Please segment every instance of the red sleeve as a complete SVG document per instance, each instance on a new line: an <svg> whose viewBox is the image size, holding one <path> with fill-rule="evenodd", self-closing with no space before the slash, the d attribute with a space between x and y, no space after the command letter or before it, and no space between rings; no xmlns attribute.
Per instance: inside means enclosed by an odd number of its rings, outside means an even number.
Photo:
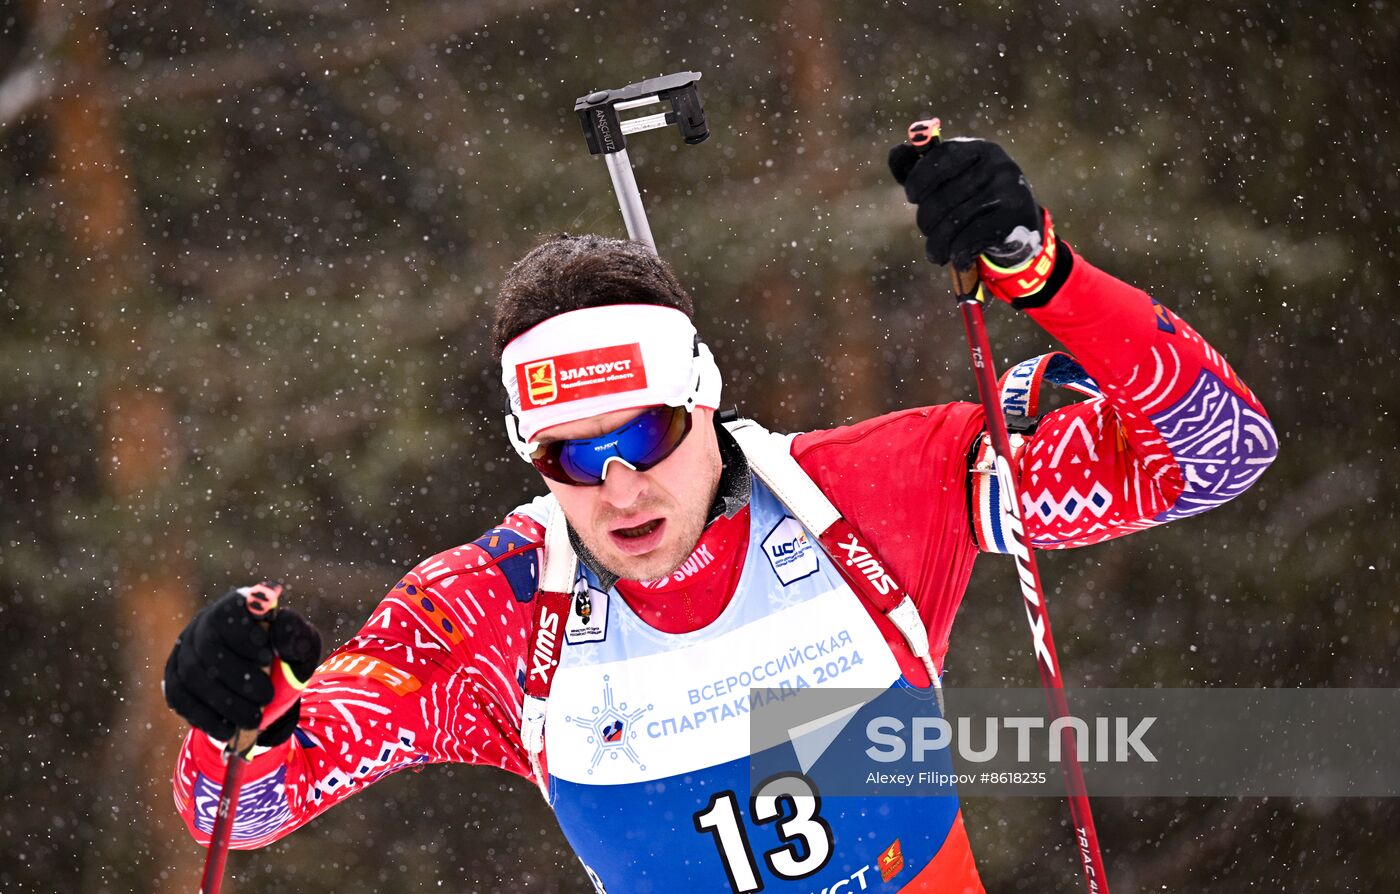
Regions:
<svg viewBox="0 0 1400 894"><path fill-rule="evenodd" d="M959 403L901 411L842 428L802 434L793 439L792 455L849 522L870 542L893 576L913 598L930 633L930 644L935 666L941 667L953 618L968 583L976 549L971 531L967 488L968 450L981 426L982 413L976 404ZM918 682L925 676L917 661L908 656L902 639L882 615L872 613L908 676Z"/></svg>
<svg viewBox="0 0 1400 894"><path fill-rule="evenodd" d="M1241 493L1260 476L1276 454L1277 440L1263 407L1221 356L1181 319L1140 291L1094 268L1063 245L1061 254L1070 272L1051 301L1027 313L1068 348L1105 395L1048 413L1018 454L1027 530L1037 547L1067 547L1097 542L1213 508ZM969 451L985 420L979 404L952 404L895 413L843 428L799 435L791 453L842 513L870 543L896 579L913 598L927 626L936 667L942 665L952 621L964 593L979 543L994 550L997 533L973 508L968 483ZM911 679L923 678L891 625L872 613ZM977 476L978 491L995 476Z"/></svg>
<svg viewBox="0 0 1400 894"><path fill-rule="evenodd" d="M1073 268L1057 293L1044 307L1028 310L1029 315L1062 343L1097 384L1104 397L1076 403L1047 414L1017 457L1026 530L1036 548L1065 548L1095 543L1212 509L1242 493L1261 476L1277 452L1277 437L1260 403L1220 355L1183 320L1139 290L1103 272L1062 247ZM988 551L1005 552L1006 534L999 530L1000 515L990 509L1001 499L994 475L976 481L974 523L978 542Z"/></svg>
<svg viewBox="0 0 1400 894"><path fill-rule="evenodd" d="M289 742L254 755L244 775L231 838L233 848L250 849L271 843L357 791L397 770L426 763L453 762L496 766L530 779L531 774L519 734L525 647L536 583L535 564L543 527L524 515L512 515L476 541L439 554L419 564L389 591L359 633L322 662L302 695L300 724ZM176 804L195 838L207 844L225 769L218 744L199 731L191 731L179 757L174 778Z"/></svg>

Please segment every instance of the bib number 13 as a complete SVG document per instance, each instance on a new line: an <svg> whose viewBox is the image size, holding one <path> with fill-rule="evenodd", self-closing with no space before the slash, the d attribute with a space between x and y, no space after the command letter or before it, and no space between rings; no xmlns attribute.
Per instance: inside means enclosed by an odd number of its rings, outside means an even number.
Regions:
<svg viewBox="0 0 1400 894"><path fill-rule="evenodd" d="M756 824L775 822L783 845L761 855L770 873L784 880L801 879L820 871L830 859L834 848L831 829L819 815L821 800L810 780L798 774L781 774L767 780L757 788L749 803L749 813ZM714 794L706 807L692 816L697 832L707 832L713 836L733 891L739 894L761 891L764 885L739 812L739 803L733 791Z"/></svg>

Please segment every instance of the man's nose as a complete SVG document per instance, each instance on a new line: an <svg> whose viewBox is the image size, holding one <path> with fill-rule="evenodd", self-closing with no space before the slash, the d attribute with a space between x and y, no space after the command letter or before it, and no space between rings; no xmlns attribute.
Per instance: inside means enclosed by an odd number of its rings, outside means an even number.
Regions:
<svg viewBox="0 0 1400 894"><path fill-rule="evenodd" d="M600 487L603 500L616 508L625 509L635 504L646 489L646 476L620 461L608 462L604 471L603 482Z"/></svg>

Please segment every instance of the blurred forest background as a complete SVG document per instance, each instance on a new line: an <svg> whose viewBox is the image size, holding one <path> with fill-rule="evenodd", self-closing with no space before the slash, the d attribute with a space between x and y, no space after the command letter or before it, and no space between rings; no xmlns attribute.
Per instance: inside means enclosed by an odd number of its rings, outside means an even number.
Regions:
<svg viewBox="0 0 1400 894"><path fill-rule="evenodd" d="M544 233L624 230L602 161L588 156L571 105L577 95L672 71L697 69L714 137L689 148L671 131L635 136L631 150L661 250L696 296L702 330L728 374L728 400L776 429L817 429L900 407L975 397L961 332L942 274L925 263L912 218L883 161L909 120L937 112L951 133L996 138L1017 158L1063 234L1083 255L1175 308L1227 355L1269 408L1281 436L1281 457L1252 492L1210 515L1095 548L1045 557L1058 641L1072 684L1104 686L1397 687L1396 566L1400 150L1396 127L1400 16L1393 3L1152 2L674 2L650 7L505 0L233 0L101 3L0 0L0 862L0 890L181 893L193 890L202 857L173 810L168 781L182 727L159 695L160 668L178 631L205 600L263 574L288 580L293 602L339 643L415 559L469 539L535 491L531 471L509 453L485 321L499 276ZM534 789L498 771L439 766L394 777L267 850L232 855L230 892L585 891L583 875ZM1395 800L1099 800L1096 809L1115 890L1378 890L1400 878ZM969 831L990 891L1080 889L1061 801L982 798L966 803ZM949 657L952 685L1037 685L1010 564L988 558L974 576ZM998 307L990 320L1001 365L1049 347L1030 322Z"/></svg>

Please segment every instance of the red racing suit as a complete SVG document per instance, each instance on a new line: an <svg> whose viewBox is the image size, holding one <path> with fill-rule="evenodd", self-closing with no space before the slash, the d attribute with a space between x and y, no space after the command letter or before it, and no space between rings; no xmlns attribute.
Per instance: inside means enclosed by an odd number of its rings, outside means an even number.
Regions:
<svg viewBox="0 0 1400 894"><path fill-rule="evenodd" d="M415 566L387 594L358 634L326 659L303 693L301 725L289 742L251 757L232 834L233 848L254 849L281 837L365 786L405 766L450 762L490 765L533 779L519 732L526 653L542 528L524 514L514 513L476 540L444 551ZM1216 351L1178 317L1142 292L1098 270L1062 246L1071 270L1049 303L1026 312L1076 358L1103 394L1047 413L1016 456L1025 495L1027 533L1038 548L1058 548L1095 543L1214 507L1238 494L1260 477L1278 446L1264 409ZM950 630L977 555L997 536L971 512L970 469L983 428L983 412L977 404L957 403L899 411L847 427L801 434L792 442L792 455L882 558L915 601L929 632L936 667L942 668ZM687 562L661 582L619 581L616 590L644 621L670 634L698 630L717 618L735 588L748 542L748 511L712 522ZM176 804L198 842L207 842L223 772L220 745L192 730L178 759L174 780ZM870 611L910 683L928 685L927 674L883 615Z"/></svg>

